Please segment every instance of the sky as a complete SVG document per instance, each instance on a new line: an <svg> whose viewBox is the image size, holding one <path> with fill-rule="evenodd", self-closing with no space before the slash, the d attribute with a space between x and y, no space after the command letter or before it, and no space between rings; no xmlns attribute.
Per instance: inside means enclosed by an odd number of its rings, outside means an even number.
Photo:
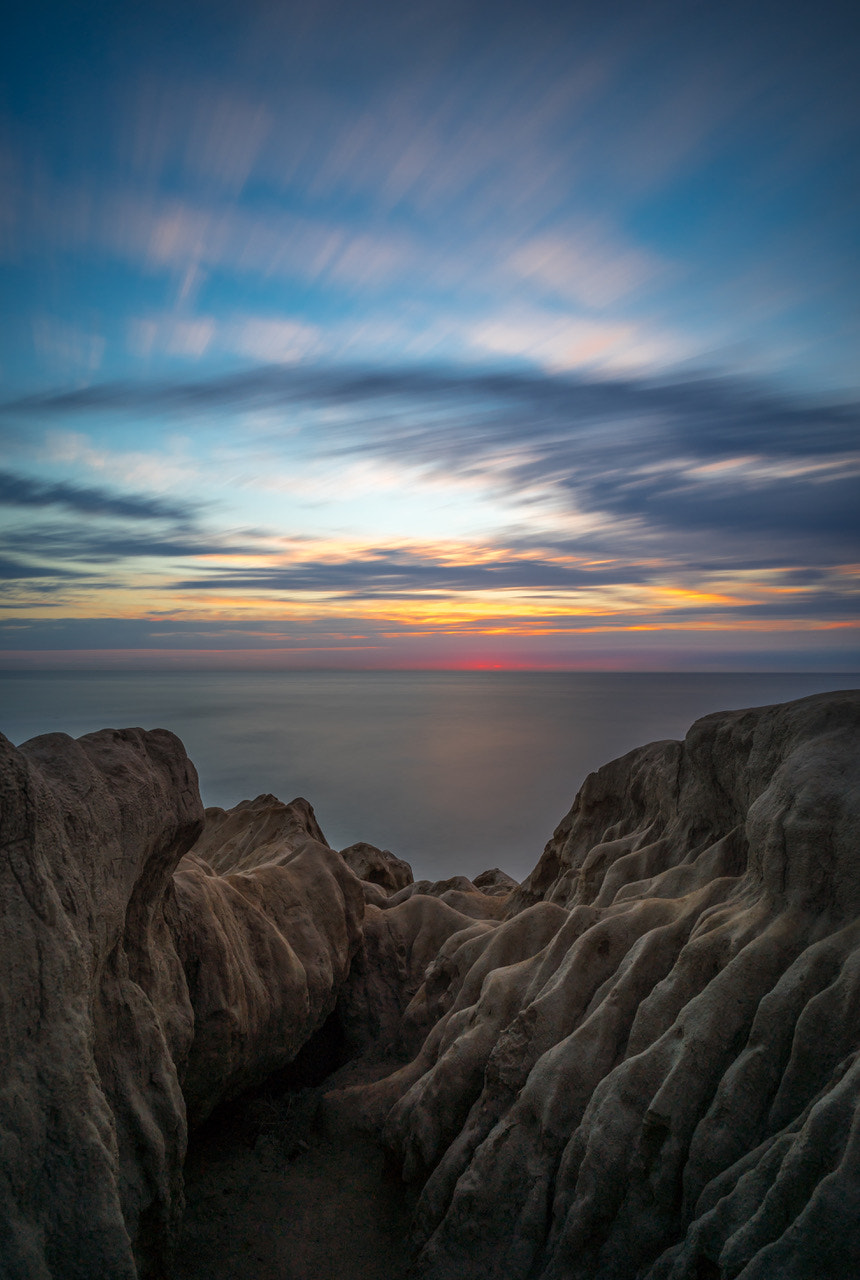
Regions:
<svg viewBox="0 0 860 1280"><path fill-rule="evenodd" d="M854 3L699 0L453 2L206 0L57 4L34 0L8 18L0 69L0 668L388 668L856 671L860 425L858 17Z"/></svg>

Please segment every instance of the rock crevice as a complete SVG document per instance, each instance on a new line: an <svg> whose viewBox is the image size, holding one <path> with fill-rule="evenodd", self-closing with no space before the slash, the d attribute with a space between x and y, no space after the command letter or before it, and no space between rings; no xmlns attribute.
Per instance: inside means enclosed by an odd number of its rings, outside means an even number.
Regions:
<svg viewBox="0 0 860 1280"><path fill-rule="evenodd" d="M289 1062L331 1011L360 940L364 906L361 883L324 840L305 801L286 807L268 796L244 806L237 819L218 811L204 818L194 768L172 733L130 730L95 733L76 740L54 733L15 748L2 738L2 868L2 1027L10 1052L0 1092L0 1255L4 1280L111 1280L163 1273L183 1207L182 1174L188 1131L217 1105ZM241 871L221 876L199 855L218 851L225 826Z"/></svg>

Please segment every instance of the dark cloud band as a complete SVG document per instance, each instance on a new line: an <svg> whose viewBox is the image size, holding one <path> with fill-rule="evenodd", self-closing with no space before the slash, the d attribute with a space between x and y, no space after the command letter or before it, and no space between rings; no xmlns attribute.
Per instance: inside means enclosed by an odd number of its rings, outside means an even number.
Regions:
<svg viewBox="0 0 860 1280"><path fill-rule="evenodd" d="M97 487L84 487L62 482L43 482L12 472L0 471L0 504L31 508L60 507L85 516L105 516L136 520L156 520L187 521L198 508L196 504L182 505L145 495L126 495L114 490Z"/></svg>

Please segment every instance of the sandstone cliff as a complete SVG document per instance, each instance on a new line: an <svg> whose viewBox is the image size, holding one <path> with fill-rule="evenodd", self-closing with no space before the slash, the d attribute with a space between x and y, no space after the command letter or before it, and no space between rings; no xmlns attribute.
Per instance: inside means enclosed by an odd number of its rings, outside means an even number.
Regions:
<svg viewBox="0 0 860 1280"><path fill-rule="evenodd" d="M182 1170L189 1122L291 1060L331 1010L360 938L364 901L360 882L323 840L308 805L281 806L269 796L244 807L237 821L217 810L205 825L194 769L173 734L132 729L91 734L76 741L59 734L36 738L17 750L0 737L1 950L4 966L0 1011L4 1050L0 1102L0 1272L5 1280L117 1280L161 1273L182 1208ZM219 813L240 847L242 871L218 876L191 846L210 853Z"/></svg>
<svg viewBox="0 0 860 1280"><path fill-rule="evenodd" d="M403 1016L402 1031L431 1028L411 1062L372 1086L352 1090L351 1105L371 1122L384 1122L387 1141L405 1176L423 1187L418 1205L419 1271L430 1280L556 1280L847 1279L860 1273L860 694L817 696L784 706L710 716L694 724L685 742L652 743L590 775L526 884L511 896L508 920L450 937Z"/></svg>
<svg viewBox="0 0 860 1280"><path fill-rule="evenodd" d="M590 776L522 887L500 872L415 884L406 865L369 845L329 850L308 803L261 796L230 811L201 809L193 768L173 735L139 730L36 739L17 750L2 739L2 1027L13 1055L0 1083L0 1260L9 1280L158 1275L182 1207L181 1175L188 1125L290 1061L327 1018L350 1062L330 1079L320 1113L327 1125L382 1132L392 1160L419 1193L416 1223L419 1273L428 1280L851 1280L860 1273L860 693L846 693L704 718L683 741L644 746Z"/></svg>

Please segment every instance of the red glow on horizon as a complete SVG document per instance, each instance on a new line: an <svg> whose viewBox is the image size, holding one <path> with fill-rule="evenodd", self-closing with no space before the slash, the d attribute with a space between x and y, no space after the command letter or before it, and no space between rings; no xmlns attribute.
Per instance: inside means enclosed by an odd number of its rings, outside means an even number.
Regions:
<svg viewBox="0 0 860 1280"><path fill-rule="evenodd" d="M857 665L846 662L844 652L834 652L830 663L822 659L810 665L798 651L766 649L760 642L770 637L758 636L755 643L726 655L715 646L709 648L655 647L648 649L605 648L577 653L523 654L484 656L395 653L380 646L366 646L361 655L347 647L242 650L212 649L14 650L0 651L0 673L9 675L45 672L102 674L142 672L322 672L326 671L359 672L538 672L583 673L744 671L811 672L855 675ZM367 650L378 650L373 661Z"/></svg>

